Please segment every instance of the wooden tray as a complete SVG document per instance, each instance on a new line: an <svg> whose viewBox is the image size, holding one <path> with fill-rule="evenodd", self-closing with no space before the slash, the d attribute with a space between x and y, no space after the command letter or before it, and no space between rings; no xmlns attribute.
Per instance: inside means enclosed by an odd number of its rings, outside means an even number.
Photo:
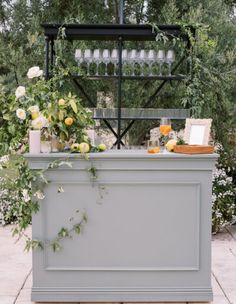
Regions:
<svg viewBox="0 0 236 304"><path fill-rule="evenodd" d="M210 146L196 145L175 145L174 148L174 152L176 153L193 154L212 154L214 151L214 146Z"/></svg>

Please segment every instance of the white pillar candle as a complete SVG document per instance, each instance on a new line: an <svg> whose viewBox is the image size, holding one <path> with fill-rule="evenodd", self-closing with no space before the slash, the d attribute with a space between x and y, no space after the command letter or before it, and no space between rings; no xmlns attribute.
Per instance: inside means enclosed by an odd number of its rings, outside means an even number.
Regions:
<svg viewBox="0 0 236 304"><path fill-rule="evenodd" d="M29 133L29 153L34 154L36 154L40 153L40 130L30 130Z"/></svg>

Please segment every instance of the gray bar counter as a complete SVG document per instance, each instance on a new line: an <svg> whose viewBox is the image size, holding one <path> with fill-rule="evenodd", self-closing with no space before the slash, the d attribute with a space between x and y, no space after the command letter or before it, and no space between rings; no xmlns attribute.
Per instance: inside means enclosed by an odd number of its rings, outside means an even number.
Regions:
<svg viewBox="0 0 236 304"><path fill-rule="evenodd" d="M52 161L65 159L73 163L71 168L65 165L47 171L46 175L50 182L45 189L45 198L40 203L40 210L33 218L32 229L33 237L47 242L55 238L61 227L70 227L70 218L74 216L76 210L85 211L89 220L83 227L81 234L62 241L63 250L54 253L46 244L44 250L33 251L33 277L32 300L48 302L115 302L212 301L211 272L211 207L212 173L218 155L189 155L170 153L156 154L152 155L142 150L128 151L111 151L89 154L89 161L76 154L57 153L32 155L25 154L31 168L36 170L46 168ZM93 183L89 171L91 167L96 168L98 179ZM57 191L60 186L64 192Z"/></svg>

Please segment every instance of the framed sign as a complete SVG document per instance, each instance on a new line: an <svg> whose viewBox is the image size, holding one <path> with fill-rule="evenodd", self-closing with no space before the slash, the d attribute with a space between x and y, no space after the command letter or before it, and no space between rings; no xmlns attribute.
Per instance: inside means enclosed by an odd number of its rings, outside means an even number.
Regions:
<svg viewBox="0 0 236 304"><path fill-rule="evenodd" d="M184 140L190 145L208 145L210 134L212 119L186 119L184 138Z"/></svg>

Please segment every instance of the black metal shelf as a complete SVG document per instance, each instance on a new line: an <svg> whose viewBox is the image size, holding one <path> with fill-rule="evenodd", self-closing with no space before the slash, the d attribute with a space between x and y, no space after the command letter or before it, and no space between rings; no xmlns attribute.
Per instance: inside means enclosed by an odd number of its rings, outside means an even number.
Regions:
<svg viewBox="0 0 236 304"><path fill-rule="evenodd" d="M120 7L120 24L42 24L45 36L45 78L49 79L53 71L54 59L55 55L54 40L61 39L60 34L63 28L63 39L70 40L91 40L116 41L118 50L118 65L117 75L74 75L71 73L68 74L75 85L87 99L92 107L96 108L96 105L90 97L85 91L79 81L83 79L94 80L117 80L117 107L111 114L106 111L100 112L96 112L95 119L102 119L106 125L111 131L117 139L115 143L119 150L121 143L123 146L122 138L133 125L136 120L157 119L165 116L172 117L180 117L175 119L183 119L189 116L189 112L169 113L158 108L156 113L149 114L147 110L146 115L143 111L129 112L122 109L122 85L124 80L160 80L161 82L153 93L142 106L148 108L164 86L169 81L180 81L188 78L190 76L179 74L175 74L178 68L184 60L184 55L175 65L171 71L173 75L154 75L150 76L136 75L123 75L122 54L122 50L124 46L123 42L128 41L155 41L158 33L165 35L170 39L177 37L186 42L186 49L191 50L191 42L187 34L180 25L158 25L155 29L149 24L123 24L122 9L122 4ZM125 119L131 120L126 128L122 131L121 126L121 120ZM117 120L117 131L114 130L108 120ZM188 29L195 35L195 29L189 25ZM190 70L190 64L187 62L187 74ZM62 62L63 67L67 66Z"/></svg>
<svg viewBox="0 0 236 304"><path fill-rule="evenodd" d="M118 40L121 36L123 41L128 40L142 41L146 41L155 40L157 34L151 25L145 24L63 24L65 25L57 24L51 24L45 23L40 25L44 28L45 34L44 35L57 40L61 28L64 28L65 30L66 39L73 40ZM171 38L176 37L180 37L183 39L188 40L188 36L182 30L180 25L159 25L158 29L166 35ZM193 27L189 26L190 31L194 31Z"/></svg>
<svg viewBox="0 0 236 304"><path fill-rule="evenodd" d="M154 80L173 81L177 80L180 81L188 78L186 77L188 76L179 74L180 75L174 75L168 76L164 75L160 76L160 75L147 76L137 75L127 75L121 76L121 79L126 80ZM110 80L119 79L119 76L117 75L93 75L89 76L85 75L81 75L73 74L73 76L75 79L79 79L98 80Z"/></svg>

